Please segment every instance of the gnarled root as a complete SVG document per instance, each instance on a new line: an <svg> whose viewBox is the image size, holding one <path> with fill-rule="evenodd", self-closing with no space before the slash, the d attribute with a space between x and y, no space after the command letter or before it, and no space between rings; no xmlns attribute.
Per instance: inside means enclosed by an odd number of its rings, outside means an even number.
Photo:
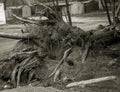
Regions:
<svg viewBox="0 0 120 92"><path fill-rule="evenodd" d="M55 73L54 80L58 79L56 77L56 75L58 75L57 71L58 72L60 67L62 64L66 59L72 51L72 48L68 48L70 49L67 49L64 53L63 57L58 64L51 74L48 76L50 77L54 75Z"/></svg>
<svg viewBox="0 0 120 92"><path fill-rule="evenodd" d="M81 60L83 64L87 58L89 51L90 47L90 43L87 43L85 46L85 48L82 55Z"/></svg>
<svg viewBox="0 0 120 92"><path fill-rule="evenodd" d="M34 60L35 54L33 53L29 57L22 61L22 62L16 65L12 73L12 75L11 75L11 80L14 86L17 86L18 87L20 86L20 78L21 78L21 74L25 70L29 69L30 68L31 69L32 67L36 66L36 65L34 65L36 63L36 61L38 61L38 59L37 60ZM16 76L17 76L17 81L16 81ZM31 78L28 81L31 80ZM35 58L36 59L36 58ZM33 66L32 66L33 65ZM38 66L38 65L37 65Z"/></svg>

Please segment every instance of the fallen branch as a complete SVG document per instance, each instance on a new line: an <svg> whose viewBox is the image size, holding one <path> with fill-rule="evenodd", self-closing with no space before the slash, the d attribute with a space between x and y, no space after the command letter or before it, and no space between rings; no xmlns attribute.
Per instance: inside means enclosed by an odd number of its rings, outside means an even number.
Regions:
<svg viewBox="0 0 120 92"><path fill-rule="evenodd" d="M14 39L34 39L32 38L36 39L38 37L30 35L30 33L23 33L25 34L19 33L10 33L0 32L0 37Z"/></svg>
<svg viewBox="0 0 120 92"><path fill-rule="evenodd" d="M115 80L116 78L116 76L106 76L108 77L103 77L94 79L86 80L78 82L74 82L67 85L66 87L72 87L77 86L84 87L88 84L96 83L101 82L112 80Z"/></svg>
<svg viewBox="0 0 120 92"><path fill-rule="evenodd" d="M64 53L63 57L60 61L59 63L53 71L49 76L49 77L53 76L61 65L66 59L72 51L72 48L68 48L70 49L67 49Z"/></svg>
<svg viewBox="0 0 120 92"><path fill-rule="evenodd" d="M22 19L24 18L19 17L16 15L12 13L12 16L16 18L16 19L21 21L25 23L35 24L37 25L39 24L35 21L33 21L26 19Z"/></svg>

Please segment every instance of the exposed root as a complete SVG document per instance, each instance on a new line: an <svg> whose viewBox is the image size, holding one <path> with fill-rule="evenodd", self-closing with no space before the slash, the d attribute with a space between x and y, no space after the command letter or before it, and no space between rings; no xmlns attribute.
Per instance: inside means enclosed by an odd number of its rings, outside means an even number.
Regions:
<svg viewBox="0 0 120 92"><path fill-rule="evenodd" d="M84 63L87 58L89 51L90 47L90 43L89 43L85 45L85 49L84 50L81 58L81 62Z"/></svg>
<svg viewBox="0 0 120 92"><path fill-rule="evenodd" d="M57 70L54 76L54 81L53 79L54 82L59 81L60 77L60 72L61 74L60 70Z"/></svg>
<svg viewBox="0 0 120 92"><path fill-rule="evenodd" d="M49 76L49 77L53 76L60 67L62 64L66 59L72 51L72 48L67 49L64 53L64 54L62 58L58 64L53 71Z"/></svg>
<svg viewBox="0 0 120 92"><path fill-rule="evenodd" d="M11 80L15 87L15 84L18 88L20 86L20 82L21 74L23 71L24 70L26 70L30 68L31 69L36 66L39 66L35 64L38 60L34 60L33 58L37 57L35 55L36 51L32 51L34 52L27 52L24 54L29 54L30 56L23 61L16 65L12 73ZM17 85L16 82L16 74L17 76ZM18 71L18 75L17 73ZM23 53L24 53L24 52L23 51ZM19 56L19 53L18 54ZM20 52L20 54L21 54L21 53ZM30 80L30 79L29 78L29 80Z"/></svg>

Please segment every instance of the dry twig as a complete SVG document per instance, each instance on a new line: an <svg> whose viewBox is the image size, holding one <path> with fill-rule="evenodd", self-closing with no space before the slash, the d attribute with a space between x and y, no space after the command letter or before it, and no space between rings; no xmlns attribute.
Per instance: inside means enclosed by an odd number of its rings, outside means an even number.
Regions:
<svg viewBox="0 0 120 92"><path fill-rule="evenodd" d="M35 24L38 25L38 23L37 22L32 20L24 19L20 17L19 17L16 15L12 13L12 16L21 21L25 23Z"/></svg>

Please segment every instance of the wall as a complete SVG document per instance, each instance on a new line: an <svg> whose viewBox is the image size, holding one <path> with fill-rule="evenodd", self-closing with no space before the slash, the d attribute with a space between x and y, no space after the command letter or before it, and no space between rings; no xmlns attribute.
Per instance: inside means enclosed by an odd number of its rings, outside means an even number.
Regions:
<svg viewBox="0 0 120 92"><path fill-rule="evenodd" d="M8 8L5 10L6 19L7 18L12 18L12 10Z"/></svg>
<svg viewBox="0 0 120 92"><path fill-rule="evenodd" d="M22 17L30 17L31 15L31 7L30 7L26 5L27 6L23 6L22 11Z"/></svg>

